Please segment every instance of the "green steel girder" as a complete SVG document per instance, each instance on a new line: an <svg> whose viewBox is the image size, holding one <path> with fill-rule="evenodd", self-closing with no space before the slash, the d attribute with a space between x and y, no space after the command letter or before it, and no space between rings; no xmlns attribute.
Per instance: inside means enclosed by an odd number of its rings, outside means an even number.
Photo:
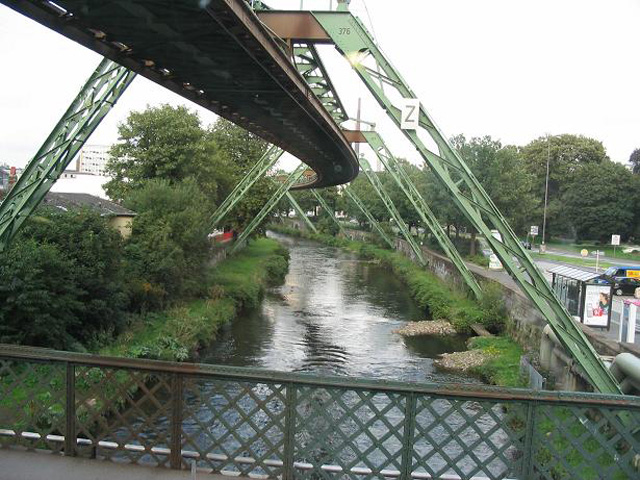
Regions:
<svg viewBox="0 0 640 480"><path fill-rule="evenodd" d="M361 131L367 142L409 200L424 223L432 233L447 256L454 264L470 289L478 299L482 298L482 290L476 279L466 265L455 246L440 224L437 218L415 186L408 175L394 156L388 149L379 133L374 131Z"/></svg>
<svg viewBox="0 0 640 480"><path fill-rule="evenodd" d="M426 265L421 248L411 234L408 227L402 218L399 212L377 176L372 170L367 160L363 158L360 158L360 164L362 170L387 209L405 239L409 244L416 257L421 265Z"/></svg>
<svg viewBox="0 0 640 480"><path fill-rule="evenodd" d="M582 331L566 309L554 294L549 285L503 216L460 156L450 145L423 106L419 108L419 126L417 130L401 129L448 192L452 200L479 232L483 235L512 277L547 320L565 348L581 367L592 385L598 391L617 394L621 392L618 384ZM379 49L360 20L346 12L312 12L314 17L330 37L338 50L349 62L389 117L401 128L401 110L386 93L385 88L391 90L393 98L416 99L416 95ZM419 132L426 134L436 144L438 153L429 150L419 136ZM492 235L492 228L501 234L502 242Z"/></svg>
<svg viewBox="0 0 640 480"><path fill-rule="evenodd" d="M298 215L305 223L314 233L318 233L318 232L314 224L309 219L306 214L288 190L286 196L289 202ZM310 190L313 191L315 190Z"/></svg>
<svg viewBox="0 0 640 480"><path fill-rule="evenodd" d="M30 161L18 181L0 205L0 251L4 250L15 236L24 222L42 201L47 193L107 114L115 104L136 76L135 73L105 58L101 62L82 88L79 93L36 154Z"/></svg>
<svg viewBox="0 0 640 480"><path fill-rule="evenodd" d="M370 223L375 229L382 239L388 244L391 249L395 249L395 245L393 241L389 236L382 228L379 223L371 213L366 207L362 201L349 187L343 190L345 193L364 214L367 218Z"/></svg>
<svg viewBox="0 0 640 480"><path fill-rule="evenodd" d="M348 120L348 116L344 107L338 96L326 70L314 45L303 43L294 43L293 50L294 62L298 70L327 111L338 124Z"/></svg>
<svg viewBox="0 0 640 480"><path fill-rule="evenodd" d="M291 187L303 174L306 168L306 165L301 163L297 168L288 175L286 179L278 188L269 200L268 200L260 211L238 237L234 245L231 250L231 253L235 253L244 243L247 239L285 195Z"/></svg>
<svg viewBox="0 0 640 480"><path fill-rule="evenodd" d="M271 145L264 154L252 168L247 173L233 190L216 210L211 218L211 230L215 229L219 223L229 212L243 197L252 186L272 168L285 151L275 145Z"/></svg>
<svg viewBox="0 0 640 480"><path fill-rule="evenodd" d="M335 216L334 210L329 206L325 200L319 193L317 190L311 190L311 192L316 199L324 210L329 216L331 219L337 226L340 232L344 235L346 234L342 226L338 220Z"/></svg>

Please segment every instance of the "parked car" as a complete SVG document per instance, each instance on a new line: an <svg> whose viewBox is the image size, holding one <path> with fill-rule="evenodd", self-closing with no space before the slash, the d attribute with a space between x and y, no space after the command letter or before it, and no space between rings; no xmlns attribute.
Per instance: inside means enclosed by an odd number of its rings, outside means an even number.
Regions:
<svg viewBox="0 0 640 480"><path fill-rule="evenodd" d="M640 267L625 267L615 266L607 269L604 273L598 280L600 281L612 284L614 293L619 296L624 295L634 295L636 288L640 288Z"/></svg>
<svg viewBox="0 0 640 480"><path fill-rule="evenodd" d="M523 241L521 241L522 246L526 249L531 250L532 247L530 242L527 240Z"/></svg>

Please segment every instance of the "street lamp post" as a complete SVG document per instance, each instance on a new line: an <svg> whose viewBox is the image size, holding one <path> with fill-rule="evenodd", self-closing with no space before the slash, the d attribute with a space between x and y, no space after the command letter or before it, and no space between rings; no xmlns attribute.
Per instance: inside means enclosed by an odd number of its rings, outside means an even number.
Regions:
<svg viewBox="0 0 640 480"><path fill-rule="evenodd" d="M546 233L546 217L548 201L549 176L550 164L550 137L547 133L547 158L546 167L545 188L545 192L543 214L542 240L540 247L540 253L545 253L546 251L545 237Z"/></svg>

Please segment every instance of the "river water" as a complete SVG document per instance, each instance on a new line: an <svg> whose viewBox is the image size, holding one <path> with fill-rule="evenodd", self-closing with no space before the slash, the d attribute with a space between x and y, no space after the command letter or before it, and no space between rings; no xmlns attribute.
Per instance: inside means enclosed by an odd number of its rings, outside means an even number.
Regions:
<svg viewBox="0 0 640 480"><path fill-rule="evenodd" d="M201 354L200 362L221 365L261 368L283 371L416 382L480 382L473 377L436 371L433 361L439 354L465 349L464 337L433 338L425 337L404 338L392 332L410 321L424 319L424 313L417 308L404 285L385 268L338 249L281 235L270 234L290 250L290 268L284 284L269 291L260 307L239 317L220 332L216 341ZM199 452L198 466L238 474L281 475L277 464L285 438L283 385L268 383L199 378L185 379L182 425L184 451ZM399 468L402 445L399 432L405 419L403 400L396 395L300 386L296 394L295 461L314 465L314 473L303 474L300 478L326 478L318 469L320 465L337 463L377 470ZM426 458L433 472L452 474L463 470L484 472L497 479L510 468L500 458L484 469L477 464L491 461L494 448L508 441L506 434L496 426L502 416L499 406L490 404L486 409L475 402L458 402L444 399L433 399L415 418L416 428L422 433L415 438L414 455ZM140 437L165 445L171 428L170 417L157 411L158 405L172 404L158 392L159 403L139 401L140 406L147 406L144 416L139 406L127 411L128 422ZM113 440L128 442L131 436L130 428L116 429ZM462 444L475 444L475 457L463 457ZM462 412L474 419L475 427L465 426ZM433 415L444 415L451 426L445 428ZM433 448L450 458L458 458L455 468ZM371 450L374 437L386 450ZM491 434L492 444L483 443L482 432ZM157 459L145 454L141 460L153 463ZM255 456L275 463L255 462Z"/></svg>
<svg viewBox="0 0 640 480"><path fill-rule="evenodd" d="M283 285L268 292L260 308L247 313L223 329L218 339L200 358L205 363L264 368L273 370L420 382L478 382L474 378L434 370L433 361L440 353L465 350L465 337L421 337L405 338L392 332L410 321L425 320L425 315L417 307L403 284L387 269L339 249L270 232L271 237L283 243L290 251L290 270Z"/></svg>

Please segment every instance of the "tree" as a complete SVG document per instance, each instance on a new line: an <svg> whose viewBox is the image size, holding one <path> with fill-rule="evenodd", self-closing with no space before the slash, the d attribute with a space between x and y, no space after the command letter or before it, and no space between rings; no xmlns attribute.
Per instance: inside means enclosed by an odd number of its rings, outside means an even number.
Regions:
<svg viewBox="0 0 640 480"><path fill-rule="evenodd" d="M175 107L168 105L157 107L150 107L141 112L131 112L125 122L119 125L118 130L120 143L115 144L110 151L110 160L107 166L107 173L114 178L105 184L105 191L113 200L122 201L128 193L142 187L146 181L154 179L163 179L171 183L193 178L203 193L207 194L207 201L212 205L217 202L218 184L228 177L230 167L230 158L216 143L212 135L203 129L198 115L183 106Z"/></svg>
<svg viewBox="0 0 640 480"><path fill-rule="evenodd" d="M640 149L635 149L630 156L630 157L629 161L632 169L633 174L640 174Z"/></svg>
<svg viewBox="0 0 640 480"><path fill-rule="evenodd" d="M171 184L167 180L156 179L146 182L144 186L130 193L125 200L125 205L138 213L133 222L131 237L126 247L127 272L135 308L140 309L158 308L173 300L201 293L206 260L209 249L207 235L209 231L208 221L210 214L206 199L193 180L186 180L180 183Z"/></svg>
<svg viewBox="0 0 640 480"><path fill-rule="evenodd" d="M631 172L622 165L609 161L598 164L592 163L584 165L573 174L572 181L566 186L566 190L562 198L565 208L564 214L575 229L578 240L594 240L609 241L611 234L620 234L624 237L628 237L633 231L633 222L635 214L637 182Z"/></svg>
<svg viewBox="0 0 640 480"><path fill-rule="evenodd" d="M564 206L562 200L563 190L571 181L572 176L582 165L593 164L597 165L609 160L603 145L600 141L582 136L565 134L548 137L540 137L522 148L521 154L527 170L534 176L533 194L540 199L544 200L547 158L549 161L549 192L547 214L547 235L571 235L571 227L564 214ZM542 212L538 212L538 218L542 221Z"/></svg>
<svg viewBox="0 0 640 480"><path fill-rule="evenodd" d="M122 240L120 234L108 225L107 220L95 212L88 209L64 212L48 207L42 207L32 221L26 223L22 233L23 238L30 238L42 245L47 244L56 246L73 264L73 281L76 285L81 306L76 312L81 328L74 333L74 337L83 342L90 340L99 332L117 332L124 324L124 312L127 307L127 300L122 269Z"/></svg>

